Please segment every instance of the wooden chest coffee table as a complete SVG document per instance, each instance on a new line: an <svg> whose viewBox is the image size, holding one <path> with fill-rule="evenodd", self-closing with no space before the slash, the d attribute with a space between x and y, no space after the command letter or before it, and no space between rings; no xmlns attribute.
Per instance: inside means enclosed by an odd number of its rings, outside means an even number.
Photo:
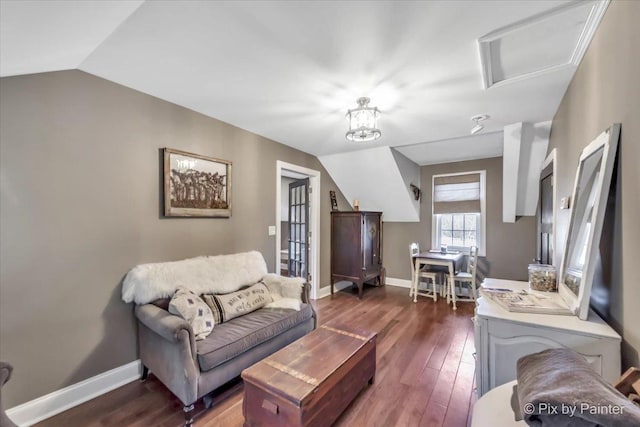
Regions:
<svg viewBox="0 0 640 427"><path fill-rule="evenodd" d="M300 339L243 371L244 389L243 411L245 427L270 426L328 426L332 424L366 385L374 383L376 363L376 333L337 324L321 326Z"/></svg>

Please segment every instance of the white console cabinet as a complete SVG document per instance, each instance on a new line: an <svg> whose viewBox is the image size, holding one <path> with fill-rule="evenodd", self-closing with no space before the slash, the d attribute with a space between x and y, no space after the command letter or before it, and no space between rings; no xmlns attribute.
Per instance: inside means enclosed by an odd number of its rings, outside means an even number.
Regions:
<svg viewBox="0 0 640 427"><path fill-rule="evenodd" d="M479 397L495 387L516 379L516 361L523 356L552 348L567 347L583 355L596 371L606 380L612 383L620 377L620 347L621 337L594 312L590 311L588 319L583 321L574 316L509 312L493 302L481 297L477 302L475 313L476 381ZM497 288L507 288L515 290L528 289L528 283L495 279L485 279L482 286Z"/></svg>

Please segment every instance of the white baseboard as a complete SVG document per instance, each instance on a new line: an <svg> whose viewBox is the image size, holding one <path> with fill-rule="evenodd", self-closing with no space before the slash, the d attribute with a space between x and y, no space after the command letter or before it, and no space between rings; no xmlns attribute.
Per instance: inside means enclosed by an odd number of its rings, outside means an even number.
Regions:
<svg viewBox="0 0 640 427"><path fill-rule="evenodd" d="M330 286L328 286L319 289L316 296L316 300L324 298L330 295Z"/></svg>
<svg viewBox="0 0 640 427"><path fill-rule="evenodd" d="M409 280L386 277L385 281L385 285L400 287L409 289L411 286L411 281ZM353 285L351 282L337 282L334 286L334 291L340 291L344 289ZM321 288L317 294L317 299L321 299L330 295L330 286L326 286L328 287Z"/></svg>
<svg viewBox="0 0 640 427"><path fill-rule="evenodd" d="M328 296L331 295L331 290L330 286L325 286L327 287L320 288L320 289L317 294L317 298L315 299L320 299ZM337 292L354 285L350 282L338 282L334 284L334 292Z"/></svg>
<svg viewBox="0 0 640 427"><path fill-rule="evenodd" d="M29 426L76 406L140 378L142 366L140 360L136 360L125 365L118 367L85 380L9 409L5 412L12 421L20 426Z"/></svg>
<svg viewBox="0 0 640 427"><path fill-rule="evenodd" d="M411 287L411 280L401 279L389 277L386 277L385 282L386 285L394 286L399 287L410 289Z"/></svg>

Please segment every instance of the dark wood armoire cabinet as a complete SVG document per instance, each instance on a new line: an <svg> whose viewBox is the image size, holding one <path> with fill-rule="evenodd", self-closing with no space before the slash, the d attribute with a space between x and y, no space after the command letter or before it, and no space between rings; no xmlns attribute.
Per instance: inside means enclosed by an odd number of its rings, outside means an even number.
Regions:
<svg viewBox="0 0 640 427"><path fill-rule="evenodd" d="M333 211L331 215L331 294L334 294L334 284L339 281L348 281L357 285L360 299L362 296L364 283L373 280L376 285L384 284L381 252L382 244L382 212L352 211L341 212Z"/></svg>

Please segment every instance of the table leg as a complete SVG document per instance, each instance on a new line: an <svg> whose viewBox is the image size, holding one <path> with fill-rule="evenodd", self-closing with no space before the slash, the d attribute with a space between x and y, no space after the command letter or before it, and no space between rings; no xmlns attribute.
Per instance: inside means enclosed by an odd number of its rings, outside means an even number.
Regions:
<svg viewBox="0 0 640 427"><path fill-rule="evenodd" d="M415 264L416 260L414 259L412 259L412 269L411 274L410 289L409 293L410 299L413 295L413 288L415 276Z"/></svg>
<svg viewBox="0 0 640 427"><path fill-rule="evenodd" d="M455 282L455 280L453 276L451 274L449 281L451 282L449 283L450 289L451 298L453 305L453 309L454 311L457 310L456 303Z"/></svg>
<svg viewBox="0 0 640 427"><path fill-rule="evenodd" d="M417 297L420 266L420 261L416 259L415 261L414 259L414 271L412 283L413 301L415 303L417 303Z"/></svg>

